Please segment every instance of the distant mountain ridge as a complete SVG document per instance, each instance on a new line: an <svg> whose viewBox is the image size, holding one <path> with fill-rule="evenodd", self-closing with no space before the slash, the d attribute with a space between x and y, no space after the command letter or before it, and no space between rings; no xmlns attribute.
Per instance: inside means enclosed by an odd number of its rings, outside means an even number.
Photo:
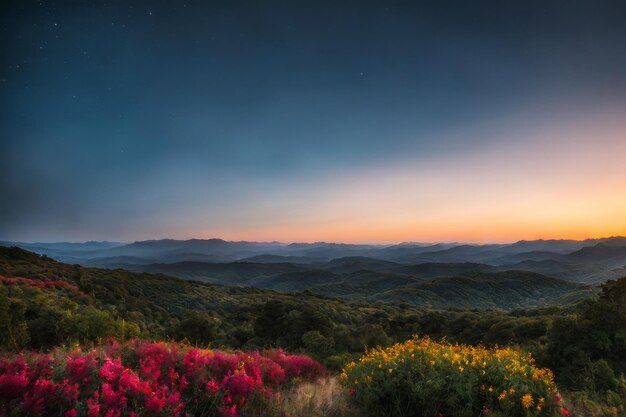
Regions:
<svg viewBox="0 0 626 417"><path fill-rule="evenodd" d="M474 263L497 267L501 270L517 269L571 281L598 283L610 278L617 278L626 266L626 237L615 236L605 238L580 240L556 239L523 240L509 244L413 243L409 242L387 245L322 242L304 243L229 241L221 239L193 239L185 240L167 239L138 241L131 243L101 242L69 243L36 243L0 242L0 246L16 246L41 254L45 254L63 262L111 268L133 265L170 264L185 262L218 263L247 262L268 264L285 263L300 265L311 265L310 269L320 269L344 272L354 272L360 269L378 271L385 268L385 262L405 265ZM323 265L338 259L343 259L340 265Z"/></svg>

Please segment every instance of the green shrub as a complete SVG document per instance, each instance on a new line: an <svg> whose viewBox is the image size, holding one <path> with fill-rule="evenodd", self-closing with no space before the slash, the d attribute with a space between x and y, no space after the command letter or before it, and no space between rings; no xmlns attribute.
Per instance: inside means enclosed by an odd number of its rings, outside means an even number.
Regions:
<svg viewBox="0 0 626 417"><path fill-rule="evenodd" d="M488 415L499 415L512 417L547 416L558 414L557 389L551 370L536 367L530 354L508 348L497 348L491 349L433 341L428 338L415 338L401 344L397 344L386 349L379 348L371 350L358 361L348 364L343 370L341 379L357 403L363 404L372 415L413 417L424 416L432 417L445 416L464 417Z"/></svg>

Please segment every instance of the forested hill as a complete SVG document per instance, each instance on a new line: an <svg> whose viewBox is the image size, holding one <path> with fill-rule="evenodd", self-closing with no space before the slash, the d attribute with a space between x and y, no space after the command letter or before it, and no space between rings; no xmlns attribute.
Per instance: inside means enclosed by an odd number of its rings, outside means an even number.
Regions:
<svg viewBox="0 0 626 417"><path fill-rule="evenodd" d="M286 292L310 291L316 294L363 301L405 302L412 304L437 308L485 308L504 309L537 307L585 299L593 295L594 291L591 286L558 279L527 271L501 271L488 265L468 263L430 263L415 265L401 265L365 258L343 258L326 263L311 265L305 264L237 262L225 263L185 262L168 264L126 265L130 270L164 274L172 276L218 284L250 286Z"/></svg>
<svg viewBox="0 0 626 417"><path fill-rule="evenodd" d="M66 264L16 248L0 248L0 273L3 277L1 305L6 309L2 325L7 330L4 345L48 347L76 339L83 342L105 335L124 337L135 335L151 338L188 338L193 341L235 347L251 347L277 345L298 349L305 348L320 351L325 355L360 351L364 347L403 339L416 332L425 332L434 336L448 335L459 341L501 343L529 341L528 334L541 335L545 332L549 316L561 313L557 308L514 312L434 310L403 303L344 301L307 292L285 293L250 287L217 285L145 273L134 273L119 269L113 270L90 268ZM447 293L454 284L445 280L441 285ZM504 296L494 293L491 303ZM457 286L456 292L462 293L462 286Z"/></svg>

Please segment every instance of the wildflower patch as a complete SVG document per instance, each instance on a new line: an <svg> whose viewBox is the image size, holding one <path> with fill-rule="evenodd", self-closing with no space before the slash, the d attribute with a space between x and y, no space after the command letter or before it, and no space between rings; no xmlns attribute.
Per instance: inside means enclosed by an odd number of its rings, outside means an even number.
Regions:
<svg viewBox="0 0 626 417"><path fill-rule="evenodd" d="M114 342L86 351L78 348L71 351L58 349L49 354L24 352L16 355L0 357L0 416L25 415L45 416L49 415L73 417L82 416L184 416L188 415L233 417L250 408L264 408L276 393L298 379L312 381L324 375L326 371L320 364L305 356L287 355L281 350L230 353L163 342L151 343L135 339L121 344Z"/></svg>
<svg viewBox="0 0 626 417"><path fill-rule="evenodd" d="M446 416L465 417L486 415L520 417L557 415L559 409L556 400L557 388L551 370L536 367L530 354L510 348L488 348L436 342L428 338L415 337L407 341L385 349L381 348L372 349L356 362L349 363L343 370L340 378L354 400L363 405L374 415L415 416Z"/></svg>

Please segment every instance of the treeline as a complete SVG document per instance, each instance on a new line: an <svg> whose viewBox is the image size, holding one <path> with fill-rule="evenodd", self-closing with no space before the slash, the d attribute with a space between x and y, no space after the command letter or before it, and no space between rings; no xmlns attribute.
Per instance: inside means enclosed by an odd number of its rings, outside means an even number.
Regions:
<svg viewBox="0 0 626 417"><path fill-rule="evenodd" d="M347 302L306 292L291 294L247 287L230 287L183 280L157 275L91 268L65 264L16 248L0 248L0 275L7 277L25 277L23 282L0 282L0 342L5 349L18 350L25 348L48 349L61 344L90 343L106 337L186 340L195 344L246 350L274 346L308 353L335 370L367 348L404 340L414 334L426 334L435 339L445 337L450 341L473 344L520 346L535 353L541 366L553 368L562 387L592 391L613 402L624 398L624 373L626 369L626 279L605 283L598 300L590 300L575 306L510 311L474 310L431 310L407 304ZM48 286L37 286L27 281L53 280ZM65 281L69 285L54 285L55 281Z"/></svg>

